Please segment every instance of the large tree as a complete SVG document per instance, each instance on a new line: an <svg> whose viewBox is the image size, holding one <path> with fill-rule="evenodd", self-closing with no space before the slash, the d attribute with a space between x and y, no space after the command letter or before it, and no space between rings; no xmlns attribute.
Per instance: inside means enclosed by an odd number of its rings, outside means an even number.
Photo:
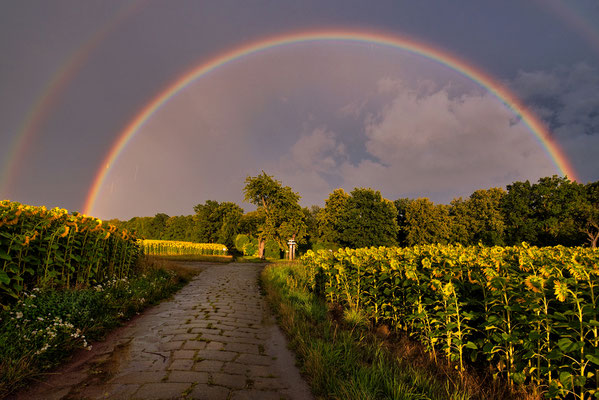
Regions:
<svg viewBox="0 0 599 400"><path fill-rule="evenodd" d="M477 190L467 200L457 199L451 202L450 213L452 217L452 234L451 241L464 244L475 244L482 243L486 245L502 245L504 242L504 232L505 228L504 217L501 206L505 191L500 188L492 188L485 190Z"/></svg>
<svg viewBox="0 0 599 400"><path fill-rule="evenodd" d="M167 224L167 220L170 218L169 215L162 213L157 213L154 217L150 222L149 227L146 228L147 232L148 238L155 239L163 239L166 231Z"/></svg>
<svg viewBox="0 0 599 400"><path fill-rule="evenodd" d="M449 213L449 206L445 205L436 205L427 198L421 198L410 201L407 205L405 212L405 223L400 229L404 230L407 244L409 246L421 244L445 244L449 242L451 229L451 219Z"/></svg>
<svg viewBox="0 0 599 400"><path fill-rule="evenodd" d="M518 244L524 241L540 246L565 245L581 245L585 240L585 235L581 229L581 212L585 207L588 197L585 190L585 186L562 177L554 176L541 178L538 182L532 185L528 182L515 182L507 187L507 193L502 200L503 209L506 226L506 237L508 244Z"/></svg>
<svg viewBox="0 0 599 400"><path fill-rule="evenodd" d="M538 237L538 244L543 246L552 245L579 245L585 241L576 218L577 210L585 203L585 186L556 175L539 179L538 183L533 186L532 206L537 223Z"/></svg>
<svg viewBox="0 0 599 400"><path fill-rule="evenodd" d="M345 216L347 203L350 197L343 189L340 188L333 191L325 202L325 207L320 210L317 216L319 241L326 244L330 247L340 247L342 242L343 234L342 222Z"/></svg>
<svg viewBox="0 0 599 400"><path fill-rule="evenodd" d="M407 242L406 231L400 228L406 225L406 210L408 205L412 200L408 198L399 198L393 202L397 211L397 220L398 228L397 243L401 246L406 246Z"/></svg>
<svg viewBox="0 0 599 400"><path fill-rule="evenodd" d="M392 246L397 245L397 236L398 232L397 217L397 211L392 201L383 198L380 192L369 188L355 188L351 193L345 204L345 208L340 221L340 226L342 233L340 240L341 245L355 248L373 246Z"/></svg>
<svg viewBox="0 0 599 400"><path fill-rule="evenodd" d="M306 226L302 209L299 203L300 196L287 186L282 186L281 182L268 175L263 170L260 175L253 177L248 176L245 181L244 194L245 200L257 206L257 211L264 219L258 228L259 254L260 258L264 258L264 247L267 240L274 239L282 250L286 250L288 240L292 239L298 242L303 241L306 234Z"/></svg>
<svg viewBox="0 0 599 400"><path fill-rule="evenodd" d="M579 204L579 206L575 212L578 222L579 228L586 236L589 243L592 248L596 248L599 238L599 180L598 182L590 183L584 186L585 194L585 200Z"/></svg>
<svg viewBox="0 0 599 400"><path fill-rule="evenodd" d="M197 228L193 216L173 216L169 218L166 222L166 229L162 239L168 240L191 241L196 241L194 234Z"/></svg>
<svg viewBox="0 0 599 400"><path fill-rule="evenodd" d="M224 244L229 247L233 247L235 237L237 234L239 222L243 214L243 209L236 204L231 202L224 202L220 203L212 200L208 200L203 204L199 204L194 207L198 229L197 236L200 242L217 243Z"/></svg>
<svg viewBox="0 0 599 400"><path fill-rule="evenodd" d="M533 188L528 180L524 182L515 182L507 186L507 193L503 196L501 204L504 217L505 227L505 240L507 244L513 245L517 245L523 242L527 242L531 244L536 244L538 234L533 207Z"/></svg>
<svg viewBox="0 0 599 400"><path fill-rule="evenodd" d="M312 248L314 244L318 241L319 234L318 233L318 215L322 209L316 205L312 205L310 208L304 207L302 211L304 215L304 219L306 226L306 241L302 246L298 247L302 252Z"/></svg>

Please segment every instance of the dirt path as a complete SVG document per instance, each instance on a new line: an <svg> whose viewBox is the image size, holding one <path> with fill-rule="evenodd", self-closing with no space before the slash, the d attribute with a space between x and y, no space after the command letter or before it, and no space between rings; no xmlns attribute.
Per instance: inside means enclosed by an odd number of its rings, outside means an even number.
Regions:
<svg viewBox="0 0 599 400"><path fill-rule="evenodd" d="M293 354L287 350L285 341L259 291L258 276L263 265L249 264L202 264L203 271L169 301L156 306L113 334L104 342L96 344L90 355L65 366L47 380L28 392L19 394L16 399L208 399L214 400L267 399L312 399L309 389L296 368Z"/></svg>

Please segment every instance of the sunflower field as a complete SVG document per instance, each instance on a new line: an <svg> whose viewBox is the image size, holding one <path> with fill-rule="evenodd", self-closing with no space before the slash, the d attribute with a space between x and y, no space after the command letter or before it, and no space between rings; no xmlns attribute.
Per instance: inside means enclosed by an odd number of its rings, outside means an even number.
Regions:
<svg viewBox="0 0 599 400"><path fill-rule="evenodd" d="M448 245L426 245L407 248L385 248L341 249L336 252L321 250L316 253L309 251L302 259L307 271L311 288L331 302L366 313L377 324L387 324L395 330L409 335L422 343L436 361L445 357L461 371L471 366L477 369L486 369L495 377L502 377L511 386L530 385L551 398L570 397L578 399L599 398L599 250L587 248L547 247L539 248L523 244L515 247L496 247Z"/></svg>
<svg viewBox="0 0 599 400"><path fill-rule="evenodd" d="M140 254L140 248L134 235L113 225L105 223L99 219L57 208L49 210L45 207L30 206L2 199L0 203L0 305L5 305L17 298L26 290L30 290L35 287L56 286L61 287L85 287L110 279L128 277Z"/></svg>
<svg viewBox="0 0 599 400"><path fill-rule="evenodd" d="M138 240L143 250L144 254L149 255L165 256L182 255L227 255L228 251L227 247L225 245L213 243L199 243L180 241L158 240Z"/></svg>

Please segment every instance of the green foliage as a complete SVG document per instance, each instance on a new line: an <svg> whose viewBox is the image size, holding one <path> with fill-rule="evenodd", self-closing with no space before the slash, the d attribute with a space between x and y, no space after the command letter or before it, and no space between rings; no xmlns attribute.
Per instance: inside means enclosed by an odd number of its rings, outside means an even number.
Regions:
<svg viewBox="0 0 599 400"><path fill-rule="evenodd" d="M450 215L452 216L451 239L451 243L459 243L467 245L481 243L485 245L502 245L504 242L504 233L505 227L504 216L501 207L502 198L505 194L505 190L498 188L493 188L486 190L477 190L467 200L457 199L451 202Z"/></svg>
<svg viewBox="0 0 599 400"><path fill-rule="evenodd" d="M486 364L492 374L505 378L511 386L530 383L546 391L546 395L553 398L569 395L583 400L599 393L599 378L595 375L599 362L599 269L599 251L587 248L545 247L495 247L448 245L425 245L405 248L342 249L335 253L323 251L317 253L309 252L303 257L309 287L332 303L338 303L349 309L360 310L378 322L384 322L422 342L436 359L443 357L452 362L462 371L468 362Z"/></svg>
<svg viewBox="0 0 599 400"><path fill-rule="evenodd" d="M244 234L253 237L257 237L259 228L265 221L264 215L257 211L253 211L245 214L241 217L238 226L238 230L240 234Z"/></svg>
<svg viewBox="0 0 599 400"><path fill-rule="evenodd" d="M224 202L220 203L212 200L207 200L204 205L198 204L193 208L196 213L197 229L197 237L199 242L208 243L221 243L231 247L234 245L233 241L238 232L238 226L244 210L234 203L230 202Z"/></svg>
<svg viewBox="0 0 599 400"><path fill-rule="evenodd" d="M397 244L396 240L398 229L396 219L397 211L393 203L381 196L380 192L369 188L355 188L351 193L345 205L340 224L342 230L341 243L344 246L353 247L378 246L392 246Z"/></svg>
<svg viewBox="0 0 599 400"><path fill-rule="evenodd" d="M266 258L275 259L280 259L281 257L281 252L279 244L276 241L272 240L267 240L265 244L265 256Z"/></svg>
<svg viewBox="0 0 599 400"><path fill-rule="evenodd" d="M303 207L302 211L304 215L304 219L306 226L306 235L304 243L299 244L297 250L297 254L301 254L305 253L308 249L313 249L314 244L319 241L319 230L318 216L322 209L318 206L314 205L309 208Z"/></svg>
<svg viewBox="0 0 599 400"><path fill-rule="evenodd" d="M528 181L524 182L517 182L507 186L507 193L502 200L502 206L506 227L506 244L517 244L524 241L541 246L547 246L560 244L572 246L584 244L586 227L590 226L585 224L583 215L592 202L586 193L585 186L561 177L554 176L542 178L536 183L531 185Z"/></svg>
<svg viewBox="0 0 599 400"><path fill-rule="evenodd" d="M585 186L586 198L579 206L574 213L581 231L587 236L588 241L592 248L596 248L599 237L599 182L593 182L595 183L590 183Z"/></svg>
<svg viewBox="0 0 599 400"><path fill-rule="evenodd" d="M405 244L409 246L424 244L439 243L444 244L448 243L451 233L451 220L449 214L449 207L444 205L436 205L426 198L420 198L409 202L405 208L405 223L400 228L404 233L406 240Z"/></svg>
<svg viewBox="0 0 599 400"><path fill-rule="evenodd" d="M238 251L242 252L246 256L256 256L258 251L258 240L252 237L242 234L236 235L235 244Z"/></svg>
<svg viewBox="0 0 599 400"><path fill-rule="evenodd" d="M235 247L238 251L242 253L244 252L244 248L250 241L248 235L242 234L238 234L235 239L234 244Z"/></svg>
<svg viewBox="0 0 599 400"><path fill-rule="evenodd" d="M263 172L255 177L247 177L244 189L245 200L257 206L257 213L264 218L258 228L258 240L263 243L269 239L276 240L281 250L286 250L288 239L294 239L298 242L302 242L306 234L306 226L302 209L299 204L300 196L289 187L283 187L281 182ZM261 258L265 254L259 254ZM264 249L260 246L259 251Z"/></svg>
<svg viewBox="0 0 599 400"><path fill-rule="evenodd" d="M342 189L335 189L329 196L325 203L325 207L318 212L317 216L318 226L319 242L335 244L337 245L334 247L341 247L343 236L343 217L346 211L348 201L351 196Z"/></svg>
<svg viewBox="0 0 599 400"><path fill-rule="evenodd" d="M144 239L165 240L174 240L199 242L198 231L198 222L196 217L192 215L168 217L166 214L159 213L154 217L134 217L127 221L120 221L116 219L108 221L121 229L125 229L136 234L136 236Z"/></svg>

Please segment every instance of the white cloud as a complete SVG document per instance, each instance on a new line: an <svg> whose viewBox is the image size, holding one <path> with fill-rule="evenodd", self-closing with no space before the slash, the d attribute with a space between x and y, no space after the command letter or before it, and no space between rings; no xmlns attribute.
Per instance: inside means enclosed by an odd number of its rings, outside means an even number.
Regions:
<svg viewBox="0 0 599 400"><path fill-rule="evenodd" d="M467 94L451 97L446 89L431 91L430 86L422 86L421 90L407 89L396 86L397 93L393 101L365 122L366 149L376 160L364 160L356 164L344 163L340 168L346 186L368 186L376 188L384 188L387 195L393 198L409 194L434 196L443 193L436 201L449 201L455 195L467 195L477 188L506 185L516 180L533 179L555 173L555 168L530 131L521 123L514 123L514 114L490 94Z"/></svg>
<svg viewBox="0 0 599 400"><path fill-rule="evenodd" d="M295 167L303 170L312 171L323 173L333 170L338 166L339 162L346 157L345 147L343 143L338 142L335 134L323 128L317 128L309 134L301 136L299 140L291 147L291 161Z"/></svg>

